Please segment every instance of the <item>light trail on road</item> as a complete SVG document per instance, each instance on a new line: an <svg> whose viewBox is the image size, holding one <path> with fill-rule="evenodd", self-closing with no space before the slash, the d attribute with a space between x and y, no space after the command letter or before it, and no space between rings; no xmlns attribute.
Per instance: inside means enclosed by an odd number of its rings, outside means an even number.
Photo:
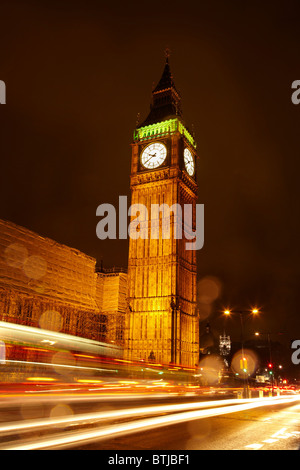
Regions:
<svg viewBox="0 0 300 470"><path fill-rule="evenodd" d="M48 449L72 447L111 438L126 435L140 431L158 428L187 421L233 413L266 406L284 404L291 404L300 400L300 396L293 396L291 397L270 397L261 399L227 400L222 400L211 402L204 402L154 406L96 413L92 413L76 416L69 416L61 418L48 418L27 423L10 423L1 426L0 432L4 432L18 431L18 426L24 430L28 424L28 430L36 427L63 424L78 424L82 423L86 424L92 421L117 418L132 418L142 414L165 413L173 413L168 415L146 418L128 422L99 427L91 430L70 431L29 441L7 443L0 447L1 450L31 450Z"/></svg>
<svg viewBox="0 0 300 470"><path fill-rule="evenodd" d="M74 415L55 418L47 418L21 421L3 424L0 424L0 434L3 433L8 434L8 433L24 431L34 430L53 425L63 425L79 424L82 422L98 420L104 420L127 417L134 417L140 415L163 413L167 413L185 411L193 409L218 407L236 404L238 399L229 399L225 400L221 400L196 402L170 405L162 405L114 410L106 411L95 413L87 413L78 415ZM240 399L238 403L248 403L258 399Z"/></svg>

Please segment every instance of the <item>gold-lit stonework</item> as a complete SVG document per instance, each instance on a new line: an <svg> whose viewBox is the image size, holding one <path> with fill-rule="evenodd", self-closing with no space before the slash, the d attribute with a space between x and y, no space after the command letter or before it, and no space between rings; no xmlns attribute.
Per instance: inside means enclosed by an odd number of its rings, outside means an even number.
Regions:
<svg viewBox="0 0 300 470"><path fill-rule="evenodd" d="M124 328L126 305L127 273L120 269L105 270L96 268L96 260L80 251L58 243L53 240L41 236L25 228L4 220L0 220L0 321L19 324L57 331L94 340L110 342L122 346L124 342Z"/></svg>
<svg viewBox="0 0 300 470"><path fill-rule="evenodd" d="M180 99L172 78L167 60L162 78L153 92L153 103L149 116L135 131L132 147L131 176L131 204L143 204L148 210L148 238L129 239L128 279L128 309L126 325L126 339L125 343L128 357L133 359L152 360L167 364L172 363L194 366L198 361L199 348L198 339L198 319L196 313L196 278L197 274L196 251L186 249L186 238L175 239L174 232L177 221L176 216L171 211L170 238L163 239L161 229L165 217L169 217L168 211L159 214L156 220L151 215L151 205L155 204L172 206L179 203L183 210L184 204L192 204L195 213L197 194L196 173L188 174L184 161L184 149L188 148L195 162L196 153L194 140L183 124L180 108ZM167 156L158 168L146 168L141 163L144 149L152 143L161 143L167 148ZM157 224L160 230L158 239L151 238L151 224Z"/></svg>

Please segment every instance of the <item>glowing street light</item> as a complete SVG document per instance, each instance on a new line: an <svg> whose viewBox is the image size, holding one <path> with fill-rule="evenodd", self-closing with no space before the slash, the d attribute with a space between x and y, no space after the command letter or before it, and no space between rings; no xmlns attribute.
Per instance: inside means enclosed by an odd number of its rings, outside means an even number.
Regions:
<svg viewBox="0 0 300 470"><path fill-rule="evenodd" d="M236 310L238 311L227 309L223 311L224 315L228 316L232 314L233 313L237 313L241 315L244 314L246 314L253 313L251 314L256 315L260 313L259 309L256 307L249 311L247 310Z"/></svg>
<svg viewBox="0 0 300 470"><path fill-rule="evenodd" d="M271 345L270 334L272 333L266 332L255 332L255 336L264 335L268 336L267 337L269 353L269 361L268 365L269 373L271 377L272 389L272 394L273 396L274 384L274 379L275 379L273 371L272 372L273 367L272 356Z"/></svg>
<svg viewBox="0 0 300 470"><path fill-rule="evenodd" d="M241 342L242 350L241 369L243 370L244 374L244 379L243 377L244 385L244 397L247 398L249 393L248 388L248 378L247 381L247 387L246 384L247 362L246 358L244 358L244 326L243 317L246 313L247 314L257 315L259 312L258 308L255 307L250 310L231 310L228 308L223 312L225 316L229 316L233 313L235 313L239 314L240 318L241 330Z"/></svg>

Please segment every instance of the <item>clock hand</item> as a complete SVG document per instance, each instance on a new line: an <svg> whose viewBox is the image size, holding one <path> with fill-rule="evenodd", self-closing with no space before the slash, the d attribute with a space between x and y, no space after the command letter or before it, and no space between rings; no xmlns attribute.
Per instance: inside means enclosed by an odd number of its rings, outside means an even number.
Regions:
<svg viewBox="0 0 300 470"><path fill-rule="evenodd" d="M147 158L149 159L144 162L145 164L148 163L149 160L152 160L150 159L156 156L156 153L152 154L151 154L149 158Z"/></svg>

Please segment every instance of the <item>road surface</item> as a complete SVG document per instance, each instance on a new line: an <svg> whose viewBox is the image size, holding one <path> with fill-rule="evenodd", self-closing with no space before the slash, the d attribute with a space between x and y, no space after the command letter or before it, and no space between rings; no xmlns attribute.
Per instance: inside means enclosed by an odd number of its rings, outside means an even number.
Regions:
<svg viewBox="0 0 300 470"><path fill-rule="evenodd" d="M127 450L176 450L180 451L205 450L298 450L300 446L300 395L246 399L227 398L219 399L188 396L122 396L109 397L60 395L53 396L35 397L5 397L0 402L0 450L18 450L61 449L122 451Z"/></svg>

